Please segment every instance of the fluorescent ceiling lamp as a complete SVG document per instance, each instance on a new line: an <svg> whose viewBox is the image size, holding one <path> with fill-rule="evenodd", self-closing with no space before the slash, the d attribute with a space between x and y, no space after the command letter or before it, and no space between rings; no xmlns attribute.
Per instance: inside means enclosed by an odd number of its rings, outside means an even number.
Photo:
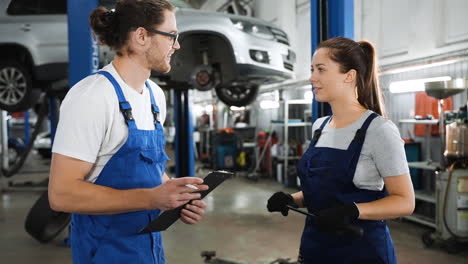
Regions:
<svg viewBox="0 0 468 264"><path fill-rule="evenodd" d="M203 106L196 104L193 105L193 111L192 109L193 113L197 116L200 116L202 113L204 109Z"/></svg>
<svg viewBox="0 0 468 264"><path fill-rule="evenodd" d="M208 112L212 112L213 110L213 105L206 105L205 107L205 111Z"/></svg>
<svg viewBox="0 0 468 264"><path fill-rule="evenodd" d="M446 65L454 63L461 61L467 58L455 58L457 59L452 59L435 62L431 63L418 65L403 67L395 69L386 70L381 72L380 75L393 74L401 73L406 72L419 70L433 67Z"/></svg>
<svg viewBox="0 0 468 264"><path fill-rule="evenodd" d="M304 92L304 99L311 102L312 104L313 96L313 92L311 91L308 91Z"/></svg>
<svg viewBox="0 0 468 264"><path fill-rule="evenodd" d="M230 109L232 111L244 111L245 109L245 107L241 107L231 106Z"/></svg>
<svg viewBox="0 0 468 264"><path fill-rule="evenodd" d="M279 108L279 102L270 100L264 100L260 101L260 108L263 109L274 109Z"/></svg>
<svg viewBox="0 0 468 264"><path fill-rule="evenodd" d="M452 79L450 76L441 76L443 77L438 77L422 79L411 80L394 82L390 83L389 89L391 93L396 93L415 92L423 91L425 90L424 85L425 82L442 81L448 81Z"/></svg>

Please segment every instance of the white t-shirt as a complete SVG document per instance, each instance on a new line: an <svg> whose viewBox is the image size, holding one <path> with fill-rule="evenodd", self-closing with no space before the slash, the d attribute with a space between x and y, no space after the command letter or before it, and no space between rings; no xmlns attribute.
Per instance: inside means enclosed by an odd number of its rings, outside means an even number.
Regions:
<svg viewBox="0 0 468 264"><path fill-rule="evenodd" d="M125 142L128 136L128 127L119 108L118 98L113 86L107 78L99 73L85 78L72 87L67 94L61 105L60 112L60 117L53 145L52 152L89 162L95 164L85 180L93 183L106 164ZM139 93L124 82L111 63L102 69L112 74L121 87L126 100L130 103L137 128L144 130L151 130L155 129L153 116L151 109L150 93L144 85L143 94ZM164 94L161 88L152 81L148 80L160 111L159 115L162 125L166 117L166 103Z"/></svg>
<svg viewBox="0 0 468 264"><path fill-rule="evenodd" d="M409 169L404 148L404 141L402 140L398 129L393 122L378 115L370 124L367 130L364 142L353 179L355 186L362 189L375 190L382 190L384 185L383 177L396 176L404 174L409 174ZM374 112L367 110L359 119L352 124L344 128L333 128L326 124L318 141L315 146L318 147L327 147L339 149L347 149L355 135L356 131L361 127L367 118ZM313 125L313 132L320 127L323 122L325 121L326 117L321 117Z"/></svg>

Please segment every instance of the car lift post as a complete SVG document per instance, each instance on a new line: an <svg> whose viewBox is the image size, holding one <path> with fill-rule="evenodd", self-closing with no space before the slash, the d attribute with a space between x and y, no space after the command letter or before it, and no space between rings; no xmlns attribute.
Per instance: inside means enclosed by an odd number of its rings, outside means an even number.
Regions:
<svg viewBox="0 0 468 264"><path fill-rule="evenodd" d="M354 39L354 0L310 0L311 20L311 54L313 55L319 43L327 39L340 36ZM314 97L312 105L312 122L321 117L331 114L331 109L329 105L330 104L317 102Z"/></svg>
<svg viewBox="0 0 468 264"><path fill-rule="evenodd" d="M194 152L193 133L194 131L191 114L189 106L188 88L183 88L181 89L174 89L174 114L176 131L175 140L176 172L176 177L195 176L195 167L194 165L195 161Z"/></svg>
<svg viewBox="0 0 468 264"><path fill-rule="evenodd" d="M1 110L0 113L0 127L1 149L1 167L7 169L9 168L9 162L8 143L8 130L7 125L8 127L7 121L8 117L7 115L7 111ZM1 179L0 184L0 189L2 192L6 190L7 190L8 182L7 184L6 178L1 175L0 177Z"/></svg>

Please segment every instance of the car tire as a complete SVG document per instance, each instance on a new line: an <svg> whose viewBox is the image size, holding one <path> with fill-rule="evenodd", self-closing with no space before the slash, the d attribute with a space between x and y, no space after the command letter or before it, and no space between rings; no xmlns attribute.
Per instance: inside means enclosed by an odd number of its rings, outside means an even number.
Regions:
<svg viewBox="0 0 468 264"><path fill-rule="evenodd" d="M226 86L220 86L216 87L216 93L219 99L224 103L229 106L235 106L240 107L245 106L253 102L256 98L260 87L256 84L246 83L239 83L235 82L230 85Z"/></svg>
<svg viewBox="0 0 468 264"><path fill-rule="evenodd" d="M0 62L0 109L12 112L20 112L28 110L36 103L39 98L40 93L40 89L36 89L32 87L32 81L31 74L24 65L15 61L8 60Z"/></svg>
<svg viewBox="0 0 468 264"><path fill-rule="evenodd" d="M56 237L61 231L67 227L70 222L71 218L70 213L59 212L53 211L50 207L48 197L48 193L46 190L39 198L35 203L29 212L25 224L25 229L31 236L37 240L42 243L46 243L50 241Z"/></svg>
<svg viewBox="0 0 468 264"><path fill-rule="evenodd" d="M37 149L38 152L40 156L44 159L51 159L52 155L51 149Z"/></svg>

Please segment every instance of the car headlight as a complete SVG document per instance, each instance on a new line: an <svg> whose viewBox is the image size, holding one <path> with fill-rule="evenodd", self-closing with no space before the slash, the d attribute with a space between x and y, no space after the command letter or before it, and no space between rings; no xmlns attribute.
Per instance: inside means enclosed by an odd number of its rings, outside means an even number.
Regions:
<svg viewBox="0 0 468 264"><path fill-rule="evenodd" d="M248 21L242 20L231 19L232 22L236 28L247 33L255 36L261 38L270 40L274 39L274 36L270 29L267 26L258 24L254 24Z"/></svg>

